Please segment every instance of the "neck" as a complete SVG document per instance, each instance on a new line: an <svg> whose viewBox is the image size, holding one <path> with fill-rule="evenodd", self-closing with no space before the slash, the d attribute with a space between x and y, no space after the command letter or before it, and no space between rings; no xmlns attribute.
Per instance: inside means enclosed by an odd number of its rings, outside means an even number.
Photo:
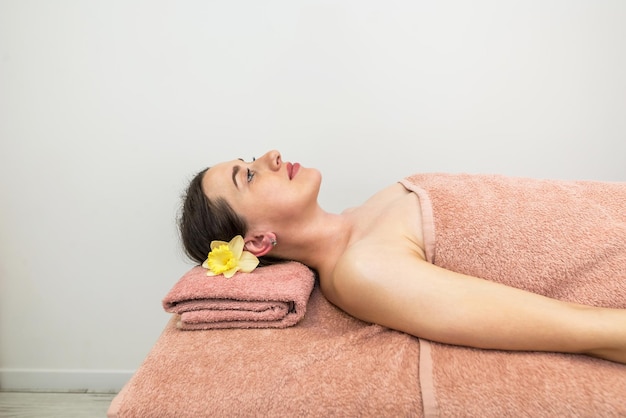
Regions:
<svg viewBox="0 0 626 418"><path fill-rule="evenodd" d="M311 221L294 225L288 230L278 234L279 244L272 255L281 258L298 261L317 271L320 275L324 275L333 270L338 259L348 246L352 233L352 224L348 215L331 214L324 212L319 214Z"/></svg>

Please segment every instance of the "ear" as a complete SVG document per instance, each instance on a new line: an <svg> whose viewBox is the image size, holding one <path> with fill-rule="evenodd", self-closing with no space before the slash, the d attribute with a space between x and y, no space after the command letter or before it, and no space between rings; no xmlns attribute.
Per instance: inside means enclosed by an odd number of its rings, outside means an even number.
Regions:
<svg viewBox="0 0 626 418"><path fill-rule="evenodd" d="M265 233L258 233L254 234L252 233L246 234L246 237L244 239L244 249L248 251L257 257L260 257L265 255L275 247L271 242L276 242L276 235L270 231Z"/></svg>

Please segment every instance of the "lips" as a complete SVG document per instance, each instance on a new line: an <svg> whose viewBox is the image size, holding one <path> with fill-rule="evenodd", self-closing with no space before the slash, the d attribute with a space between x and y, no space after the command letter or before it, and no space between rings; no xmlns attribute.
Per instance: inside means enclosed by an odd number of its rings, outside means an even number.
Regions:
<svg viewBox="0 0 626 418"><path fill-rule="evenodd" d="M294 178L300 168L300 164L296 163L295 164L289 163L287 163L287 169L288 175L290 180Z"/></svg>

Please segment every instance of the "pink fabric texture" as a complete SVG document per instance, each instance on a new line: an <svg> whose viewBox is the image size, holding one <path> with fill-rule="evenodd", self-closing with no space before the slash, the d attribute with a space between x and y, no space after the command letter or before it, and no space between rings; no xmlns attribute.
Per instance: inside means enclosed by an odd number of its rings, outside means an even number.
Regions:
<svg viewBox="0 0 626 418"><path fill-rule="evenodd" d="M598 306L626 308L626 183L574 182L517 178L489 175L424 174L413 176L401 182L419 196L424 221L425 239L429 261L444 268L506 284L558 299ZM425 416L476 416L487 417L520 416L546 417L557 416L626 417L626 365L578 355L481 350L422 341L420 363Z"/></svg>
<svg viewBox="0 0 626 418"><path fill-rule="evenodd" d="M301 263L295 262L289 262L258 268L250 273L236 273L232 278L226 279L222 275L208 277L204 268L198 266L190 270L175 284L162 301L164 311L180 315L177 327L184 330L231 328L282 328L295 325L304 317L308 300L314 285L315 279L313 271Z"/></svg>
<svg viewBox="0 0 626 418"><path fill-rule="evenodd" d="M419 341L409 335L357 320L330 304L315 285L309 300L306 316L296 326L279 329L225 329L189 332L176 329L177 318L175 314L140 367L109 407L108 418L181 418L228 417L419 417L422 410L418 374Z"/></svg>

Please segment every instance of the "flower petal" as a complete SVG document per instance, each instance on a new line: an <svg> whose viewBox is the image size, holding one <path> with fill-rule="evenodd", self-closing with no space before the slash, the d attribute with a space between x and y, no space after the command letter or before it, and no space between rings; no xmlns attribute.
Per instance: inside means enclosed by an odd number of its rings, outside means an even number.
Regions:
<svg viewBox="0 0 626 418"><path fill-rule="evenodd" d="M258 266L259 262L258 258L251 253L247 251L243 251L238 263L241 271L247 273L251 272Z"/></svg>
<svg viewBox="0 0 626 418"><path fill-rule="evenodd" d="M236 259L240 259L243 249L244 245L244 241L242 236L240 235L236 235L228 244L228 246Z"/></svg>
<svg viewBox="0 0 626 418"><path fill-rule="evenodd" d="M217 247L221 245L228 245L228 243L224 241L214 240L216 241L212 241L210 245L211 250L212 250Z"/></svg>
<svg viewBox="0 0 626 418"><path fill-rule="evenodd" d="M233 277L235 273L239 270L239 268L238 266L224 272L223 274L225 278L229 278Z"/></svg>

